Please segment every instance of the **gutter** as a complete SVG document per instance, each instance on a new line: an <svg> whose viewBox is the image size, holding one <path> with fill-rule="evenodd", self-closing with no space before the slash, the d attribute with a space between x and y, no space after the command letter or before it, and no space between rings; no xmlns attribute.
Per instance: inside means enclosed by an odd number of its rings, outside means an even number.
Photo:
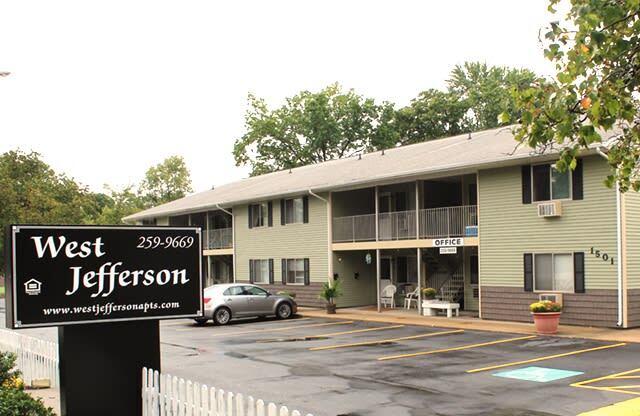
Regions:
<svg viewBox="0 0 640 416"><path fill-rule="evenodd" d="M624 323L623 310L623 284L622 261L622 252L621 229L621 209L620 202L621 198L619 184L616 180L616 224L617 256L617 285L618 295L617 299L618 307L618 320L616 324L617 327L622 327ZM596 150L599 155L608 160L608 156L598 147Z"/></svg>
<svg viewBox="0 0 640 416"><path fill-rule="evenodd" d="M323 201L328 204L330 202L324 198L323 198L316 194L310 189L308 189L308 194L318 199Z"/></svg>

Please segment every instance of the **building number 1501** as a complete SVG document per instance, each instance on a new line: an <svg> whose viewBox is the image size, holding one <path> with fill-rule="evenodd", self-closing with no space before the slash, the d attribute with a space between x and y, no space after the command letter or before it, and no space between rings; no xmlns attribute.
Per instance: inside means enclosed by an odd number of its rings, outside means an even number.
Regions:
<svg viewBox="0 0 640 416"><path fill-rule="evenodd" d="M612 256L610 257L608 253L602 253L601 250L596 249L593 247L591 247L591 254L595 256L597 258L601 258L603 261L608 262L612 265L614 264L614 257Z"/></svg>
<svg viewBox="0 0 640 416"><path fill-rule="evenodd" d="M193 236L176 236L174 237L170 236L163 238L156 236L139 236L139 242L136 248L144 249L167 248L190 248L194 244L195 240Z"/></svg>

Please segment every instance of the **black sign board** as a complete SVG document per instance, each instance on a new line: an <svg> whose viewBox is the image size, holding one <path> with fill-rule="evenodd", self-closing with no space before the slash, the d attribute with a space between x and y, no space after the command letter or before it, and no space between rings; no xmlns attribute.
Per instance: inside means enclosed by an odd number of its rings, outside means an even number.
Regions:
<svg viewBox="0 0 640 416"><path fill-rule="evenodd" d="M203 309L201 272L202 268L201 229L197 227L56 226L11 225L8 231L7 251L9 255L6 285L7 305L7 327L18 328L66 325L73 324L170 318L188 318L201 316Z"/></svg>

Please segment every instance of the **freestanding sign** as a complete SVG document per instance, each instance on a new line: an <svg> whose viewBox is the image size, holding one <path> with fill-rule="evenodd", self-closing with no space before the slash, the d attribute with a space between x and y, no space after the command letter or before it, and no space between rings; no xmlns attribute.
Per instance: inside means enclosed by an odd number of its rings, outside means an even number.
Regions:
<svg viewBox="0 0 640 416"><path fill-rule="evenodd" d="M139 415L141 408L141 370L143 366L160 369L159 319L200 317L203 313L201 229L196 227L157 227L51 226L13 225L8 228L7 249L6 304L7 326L16 329L34 327L59 326L61 405L62 416L99 415Z"/></svg>

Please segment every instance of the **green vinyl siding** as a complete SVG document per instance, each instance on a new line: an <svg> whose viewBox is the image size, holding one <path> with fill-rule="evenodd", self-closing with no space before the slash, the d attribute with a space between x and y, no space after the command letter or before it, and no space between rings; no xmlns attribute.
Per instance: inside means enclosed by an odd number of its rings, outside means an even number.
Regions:
<svg viewBox="0 0 640 416"><path fill-rule="evenodd" d="M633 191L629 191L624 195L625 203L626 233L627 275L627 283L629 289L640 289L640 193Z"/></svg>
<svg viewBox="0 0 640 416"><path fill-rule="evenodd" d="M480 285L485 286L523 287L523 253L560 253L585 252L585 289L616 289L617 266L591 255L590 250L592 246L611 257L616 258L616 212L615 191L606 187L603 182L608 173L607 162L598 156L591 156L583 159L583 178L584 200L562 200L562 216L558 218L539 218L537 214L537 203L522 204L521 166L479 171L480 261Z"/></svg>
<svg viewBox="0 0 640 416"><path fill-rule="evenodd" d="M249 281L249 259L255 259L274 258L274 283L282 283L281 259L309 258L310 282L326 282L328 277L328 252L327 203L309 195L309 222L281 225L280 208L280 199L272 200L273 214L273 226L256 227L249 229L248 224L248 205L237 206L233 208L235 229L236 281ZM320 195L324 198L328 195Z"/></svg>
<svg viewBox="0 0 640 416"><path fill-rule="evenodd" d="M366 251L356 251L334 252L333 256L334 266L334 274L337 274L342 294L336 301L337 307L349 307L371 305L376 305L376 257L375 250L369 252L371 255L371 264L366 263ZM356 279L355 273L359 273Z"/></svg>

